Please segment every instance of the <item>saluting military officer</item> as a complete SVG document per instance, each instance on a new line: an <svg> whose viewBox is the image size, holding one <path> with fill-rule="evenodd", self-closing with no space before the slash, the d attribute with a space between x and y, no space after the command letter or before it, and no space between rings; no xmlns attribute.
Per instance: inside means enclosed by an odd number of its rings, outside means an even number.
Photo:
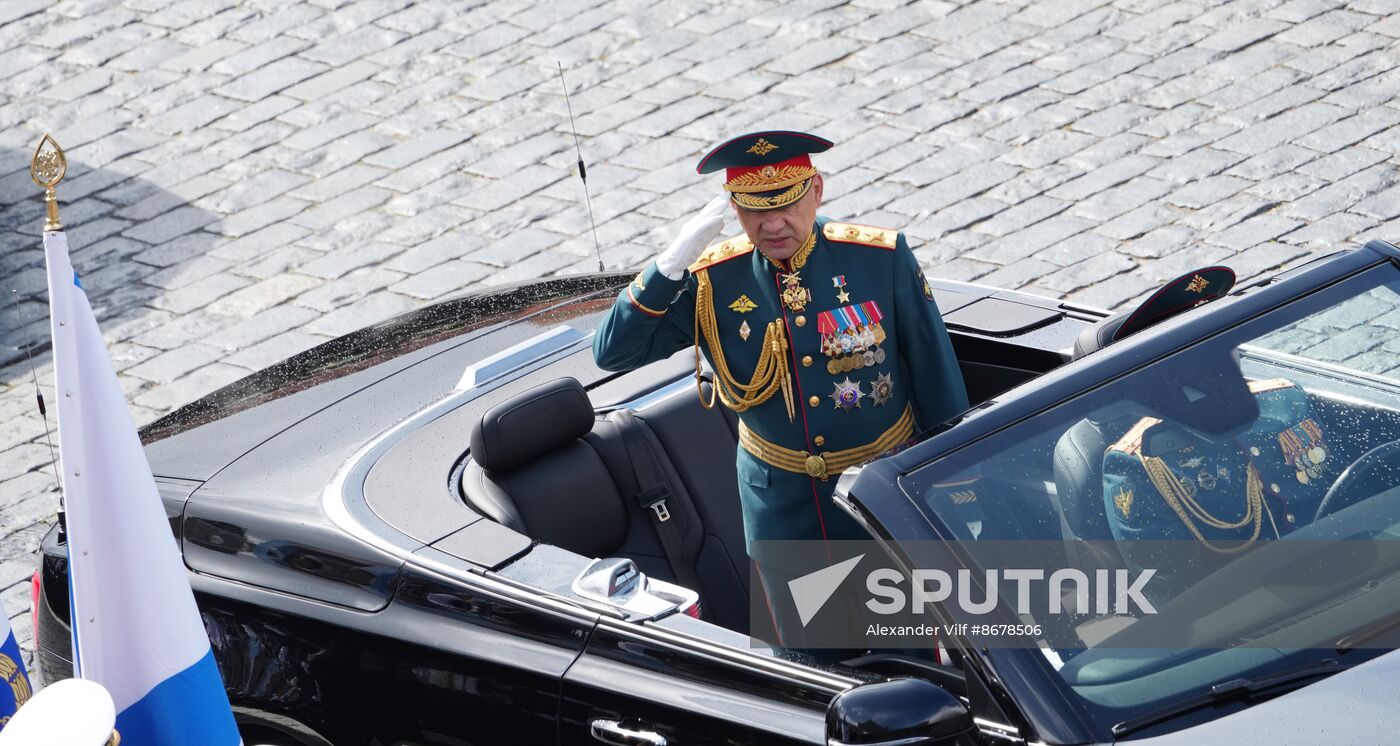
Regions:
<svg viewBox="0 0 1400 746"><path fill-rule="evenodd" d="M724 196L713 200L682 228L676 240L623 291L595 334L594 353L600 368L631 370L695 344L698 379L702 351L713 369L718 400L738 413L741 425L737 462L746 539L751 556L758 540L829 540L863 538L856 524L830 501L836 478L844 469L903 446L918 429L934 427L968 408L966 391L952 346L928 284L904 236L898 230L835 222L817 215L824 184L809 156L829 149L829 140L796 131L768 131L741 135L717 147L701 160L696 170L703 175L725 169ZM731 204L745 234L710 245L722 228L726 202ZM774 577L762 567L767 558L755 556L771 600Z"/></svg>

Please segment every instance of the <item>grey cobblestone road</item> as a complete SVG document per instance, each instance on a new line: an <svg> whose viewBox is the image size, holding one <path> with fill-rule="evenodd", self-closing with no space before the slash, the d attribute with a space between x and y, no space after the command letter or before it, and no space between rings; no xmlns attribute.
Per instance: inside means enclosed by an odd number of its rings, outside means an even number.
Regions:
<svg viewBox="0 0 1400 746"><path fill-rule="evenodd" d="M76 265L96 306L137 421L143 423L236 378L341 333L464 289L597 268L557 66L565 66L607 267L646 262L714 191L717 181L696 176L692 164L710 145L731 134L767 127L815 131L840 143L817 162L829 174L825 215L906 229L930 272L1115 308L1192 266L1221 261L1247 278L1351 242L1400 234L1400 0L1060 1L829 0L484 2L383 0L0 0L0 271L5 292L0 324L0 600L25 646L34 549L57 507L43 431L19 345L48 337L39 194L26 170L41 133L51 130L69 155L69 176L60 189ZM41 381L52 378L46 354L39 359Z"/></svg>

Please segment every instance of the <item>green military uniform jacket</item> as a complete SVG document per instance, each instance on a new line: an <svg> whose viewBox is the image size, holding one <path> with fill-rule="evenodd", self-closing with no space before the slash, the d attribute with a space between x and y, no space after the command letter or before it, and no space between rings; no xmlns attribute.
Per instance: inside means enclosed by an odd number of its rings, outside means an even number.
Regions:
<svg viewBox="0 0 1400 746"><path fill-rule="evenodd" d="M715 370L718 384L738 406L741 428L738 466L745 531L751 554L754 540L861 538L857 525L830 502L835 479L844 468L905 445L912 433L940 424L967 408L967 395L950 340L927 283L903 235L896 231L833 222L818 216L813 241L782 265L766 258L741 236L710 246L682 280L669 280L652 263L623 291L596 331L593 350L600 368L629 371L698 343ZM739 387L759 381L751 393Z"/></svg>
<svg viewBox="0 0 1400 746"><path fill-rule="evenodd" d="M1111 530L1131 565L1154 568L1164 581L1176 576L1176 590L1248 547L1255 540L1274 539L1310 522L1339 468L1321 426L1312 413L1305 394L1286 378L1249 382L1261 413L1253 425L1239 437L1210 440L1188 434L1184 446L1173 452L1149 458L1142 453L1143 435L1160 420L1148 417L1141 419L1104 454L1104 503ZM1182 567L1184 553L1151 543L1160 539L1193 542L1198 566Z"/></svg>

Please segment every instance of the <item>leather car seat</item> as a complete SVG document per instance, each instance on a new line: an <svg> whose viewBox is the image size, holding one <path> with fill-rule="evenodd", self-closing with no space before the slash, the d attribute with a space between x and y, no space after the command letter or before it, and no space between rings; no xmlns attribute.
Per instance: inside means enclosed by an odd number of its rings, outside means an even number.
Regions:
<svg viewBox="0 0 1400 746"><path fill-rule="evenodd" d="M636 480L615 418L598 418L583 386L571 377L536 386L485 411L470 433L470 459L462 475L463 501L483 515L532 538L589 557L624 557L632 559L645 574L675 583L677 579L649 515L629 492ZM713 422L684 421L671 407L661 406L642 424L663 455L660 461L673 490L668 509L694 565L705 616L730 629L748 630L747 589L741 525L712 508L697 511L692 489L709 481L735 491L735 479L696 479L697 453L686 455L679 470L673 460L677 429L690 435L680 446L693 446L699 439L717 439L712 448L726 452L732 470L734 442L721 416L706 417ZM720 542L705 526L711 520L718 532L738 534L738 558L731 557L734 541ZM726 508L738 516L737 494Z"/></svg>

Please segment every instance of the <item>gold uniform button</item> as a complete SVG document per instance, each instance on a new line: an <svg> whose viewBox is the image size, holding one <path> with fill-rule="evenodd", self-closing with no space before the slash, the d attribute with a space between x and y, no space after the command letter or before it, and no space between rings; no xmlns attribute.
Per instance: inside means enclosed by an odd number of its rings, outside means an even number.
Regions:
<svg viewBox="0 0 1400 746"><path fill-rule="evenodd" d="M1251 447L1250 450L1251 455L1256 457L1260 455L1260 451L1258 447Z"/></svg>
<svg viewBox="0 0 1400 746"><path fill-rule="evenodd" d="M814 395L809 398L809 402L810 406L815 407L819 406L820 402L821 401L819 397Z"/></svg>
<svg viewBox="0 0 1400 746"><path fill-rule="evenodd" d="M823 445L826 441L825 437L818 434L813 440L814 445L819 447Z"/></svg>
<svg viewBox="0 0 1400 746"><path fill-rule="evenodd" d="M1290 524L1296 523L1296 518L1293 514L1289 513L1285 515L1286 521Z"/></svg>
<svg viewBox="0 0 1400 746"><path fill-rule="evenodd" d="M813 363L813 359L810 355L802 357L802 365L809 368Z"/></svg>
<svg viewBox="0 0 1400 746"><path fill-rule="evenodd" d="M1280 494L1281 490L1280 486L1276 483L1272 483L1270 486L1271 491L1275 494Z"/></svg>
<svg viewBox="0 0 1400 746"><path fill-rule="evenodd" d="M794 317L794 323L800 327L805 326L806 320L805 315L798 315Z"/></svg>

